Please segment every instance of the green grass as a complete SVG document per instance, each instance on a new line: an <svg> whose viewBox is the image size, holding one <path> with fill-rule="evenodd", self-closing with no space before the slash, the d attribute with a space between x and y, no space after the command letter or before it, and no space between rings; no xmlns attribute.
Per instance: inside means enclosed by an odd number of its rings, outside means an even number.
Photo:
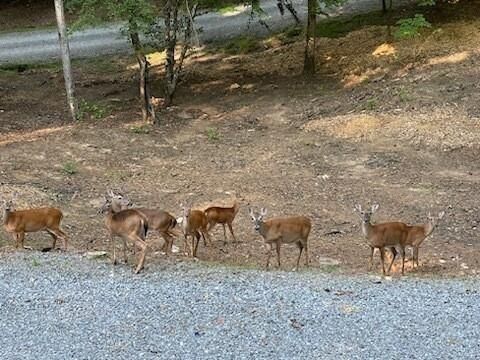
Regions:
<svg viewBox="0 0 480 360"><path fill-rule="evenodd" d="M104 105L97 103L91 102L84 100L80 100L78 106L78 114L80 121L87 118L94 119L98 119L96 120L102 119L108 115L110 111L108 107Z"/></svg>
<svg viewBox="0 0 480 360"><path fill-rule="evenodd" d="M232 55L245 54L260 50L261 48L261 40L252 37L248 37L242 36L243 37L238 37L230 40L220 48L225 52Z"/></svg>
<svg viewBox="0 0 480 360"><path fill-rule="evenodd" d="M376 11L365 14L361 14L350 17L342 17L321 21L317 24L316 35L318 37L337 38L342 37L353 31L358 30L366 26L381 25L388 25L388 17L383 15L381 11Z"/></svg>
<svg viewBox="0 0 480 360"><path fill-rule="evenodd" d="M215 128L208 128L206 132L208 140L212 142L215 141L219 140L220 136L220 135L217 129Z"/></svg>
<svg viewBox="0 0 480 360"><path fill-rule="evenodd" d="M76 174L78 171L76 163L72 161L68 161L64 163L62 167L62 170L65 174L70 176Z"/></svg>
<svg viewBox="0 0 480 360"><path fill-rule="evenodd" d="M222 15L230 12L234 12L236 10L236 6L238 5L230 4L232 5L227 5L223 7L218 8L217 11L218 13L222 14Z"/></svg>
<svg viewBox="0 0 480 360"><path fill-rule="evenodd" d="M151 128L149 125L143 124L145 125L140 125L131 127L130 129L133 133L138 134L149 134L151 130Z"/></svg>

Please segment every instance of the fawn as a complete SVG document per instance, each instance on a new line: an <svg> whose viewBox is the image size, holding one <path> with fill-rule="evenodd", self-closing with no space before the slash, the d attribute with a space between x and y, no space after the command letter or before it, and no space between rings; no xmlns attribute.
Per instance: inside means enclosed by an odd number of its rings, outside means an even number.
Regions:
<svg viewBox="0 0 480 360"><path fill-rule="evenodd" d="M311 220L304 216L280 217L272 218L264 221L263 219L267 213L266 209L262 208L258 214L249 208L249 214L254 224L255 229L263 238L268 247L268 251L266 269L268 269L273 245L275 244L277 253L278 267L281 267L280 256L280 252L281 244L294 243L299 247L299 253L294 271L298 268L303 249L305 249L305 265L309 266L308 249L308 237L311 230Z"/></svg>
<svg viewBox="0 0 480 360"><path fill-rule="evenodd" d="M207 232L209 232L214 226L218 224L222 224L223 228L224 236L224 243L227 243L225 224L227 224L234 241L236 243L237 241L233 232L232 223L236 216L238 212L239 208L239 204L236 199L232 207L209 207L204 211L207 218L208 225Z"/></svg>
<svg viewBox="0 0 480 360"><path fill-rule="evenodd" d="M108 196L105 196L104 203L98 212L105 214L105 224L107 228L112 245L113 252L112 261L114 265L117 263L116 256L115 236L122 237L123 243L124 262L128 263L127 252L127 247L126 240L128 239L141 248L141 252L140 259L135 270L135 273L139 273L143 268L146 254L147 246L145 239L148 228L148 223L146 217L138 211L131 209L127 209L115 212L112 207L112 203L114 195L112 192L108 192ZM127 204L123 204L120 206L127 206ZM120 199L116 198L117 202Z"/></svg>
<svg viewBox="0 0 480 360"><path fill-rule="evenodd" d="M208 221L204 211L198 210L192 210L191 206L187 206L183 206L183 213L182 226L184 237L184 252L187 252L188 240L188 236L191 236L192 240L190 247L191 251L191 256L196 257L198 245L201 236L203 238L205 246L207 246L207 238L209 243L211 246L211 240L207 229Z"/></svg>
<svg viewBox="0 0 480 360"><path fill-rule="evenodd" d="M63 217L62 213L59 209L51 207L36 208L21 210L16 210L14 204L17 196L15 193L12 200L7 201L3 199L4 207L4 227L6 231L12 235L15 241L15 246L17 249L20 244L23 249L24 247L24 243L25 233L31 232L46 231L53 237L52 249L55 249L57 238L61 238L63 242L64 250L67 251L67 236L60 228L60 223Z"/></svg>

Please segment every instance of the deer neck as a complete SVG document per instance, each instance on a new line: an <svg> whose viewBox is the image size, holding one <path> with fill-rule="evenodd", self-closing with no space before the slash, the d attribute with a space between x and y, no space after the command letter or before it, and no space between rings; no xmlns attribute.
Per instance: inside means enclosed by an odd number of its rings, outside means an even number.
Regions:
<svg viewBox="0 0 480 360"><path fill-rule="evenodd" d="M239 204L236 202L235 201L233 208L234 215L235 217L237 213L238 213L240 205L239 207Z"/></svg>
<svg viewBox="0 0 480 360"><path fill-rule="evenodd" d="M435 223L430 221L425 224L424 227L424 233L426 237L428 236L434 231L435 227Z"/></svg>
<svg viewBox="0 0 480 360"><path fill-rule="evenodd" d="M3 214L3 221L4 225L7 225L8 221L9 222L12 212L10 209L4 209Z"/></svg>
<svg viewBox="0 0 480 360"><path fill-rule="evenodd" d="M363 221L362 220L361 227L363 235L367 238L369 237L373 230L373 226L370 222L366 223Z"/></svg>
<svg viewBox="0 0 480 360"><path fill-rule="evenodd" d="M266 236L270 227L264 222L262 221L260 224L259 230L258 231L262 237L266 238Z"/></svg>

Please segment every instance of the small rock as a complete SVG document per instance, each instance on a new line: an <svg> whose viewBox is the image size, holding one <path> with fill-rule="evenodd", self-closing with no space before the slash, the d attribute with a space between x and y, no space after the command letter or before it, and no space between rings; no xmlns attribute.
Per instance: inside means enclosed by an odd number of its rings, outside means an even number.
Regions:
<svg viewBox="0 0 480 360"><path fill-rule="evenodd" d="M235 90L240 88L241 86L237 83L232 83L234 84L230 85L229 90Z"/></svg>
<svg viewBox="0 0 480 360"><path fill-rule="evenodd" d="M93 259L102 258L107 256L107 252L105 251L91 251L86 253L86 257L89 259Z"/></svg>

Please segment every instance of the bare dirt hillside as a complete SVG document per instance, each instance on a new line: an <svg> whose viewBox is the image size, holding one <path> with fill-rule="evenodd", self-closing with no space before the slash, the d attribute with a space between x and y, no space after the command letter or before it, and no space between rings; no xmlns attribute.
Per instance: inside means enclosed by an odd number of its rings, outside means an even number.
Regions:
<svg viewBox="0 0 480 360"><path fill-rule="evenodd" d="M336 39L320 38L318 48L319 70L315 77L302 77L302 42L286 43L277 37L264 42L261 50L245 55L228 55L203 48L188 62L174 108L159 113L160 123L156 128L140 124L136 93L134 58L114 58L75 62L78 95L87 101L82 107L88 119L76 124L69 123L65 107L62 74L59 65L0 69L0 191L5 197L16 191L20 194L19 207L54 205L65 211L65 227L76 250L108 248L102 219L96 213L106 188L122 188L137 204L165 209L179 215L181 202L190 201L200 208L212 203L228 204L237 196L243 205L233 226L241 244L223 244L221 227L214 231L214 247L198 249L200 260L252 266L263 266L266 252L248 217L247 206L266 206L271 215L302 214L312 217L311 251L312 265L330 271L367 272L368 249L360 233L359 222L352 210L354 205L378 202L381 207L375 221L394 220L416 223L424 221L428 212L446 211L446 215L431 238L427 239L420 252L421 267L409 273L444 275L475 274L479 269L479 213L480 156L479 21L470 17L472 10L468 8L447 22L440 13L434 27L417 40L393 41L387 35L386 27L370 26ZM151 61L155 65L153 94L161 97L162 55L152 54ZM296 247L283 246L284 269L292 268L297 252ZM39 249L51 243L47 235L28 235L27 243ZM153 236L148 262L165 260L158 252L162 243ZM2 244L7 252L13 244L4 232Z"/></svg>

